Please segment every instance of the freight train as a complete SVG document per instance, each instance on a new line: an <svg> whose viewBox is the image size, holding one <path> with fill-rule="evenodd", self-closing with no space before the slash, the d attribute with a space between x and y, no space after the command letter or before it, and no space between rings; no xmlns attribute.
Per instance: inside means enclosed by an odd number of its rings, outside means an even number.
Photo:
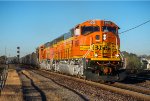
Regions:
<svg viewBox="0 0 150 101"><path fill-rule="evenodd" d="M97 20L89 20L84 22L77 25L66 33L55 39L40 46L36 49L36 53L28 55L28 56L22 58L22 63L34 64L35 65L42 69L48 69L52 71L58 72L70 75L76 75L74 76L84 77L89 80L98 81L120 81L124 79L125 79L126 75L125 74L125 70L123 67L124 63L123 58L120 51L120 39L118 33L119 28L116 24L111 21Z"/></svg>

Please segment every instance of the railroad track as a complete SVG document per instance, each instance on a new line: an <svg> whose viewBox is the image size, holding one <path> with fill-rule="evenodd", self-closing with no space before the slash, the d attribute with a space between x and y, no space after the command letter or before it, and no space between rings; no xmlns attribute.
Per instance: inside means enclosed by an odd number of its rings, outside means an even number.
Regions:
<svg viewBox="0 0 150 101"><path fill-rule="evenodd" d="M63 86L55 82L54 81L44 77L34 72L26 70L21 70L20 74L22 77L20 78L24 81L22 82L23 86L23 90L24 100L26 101L30 101L34 100L39 101L65 101L63 100L72 101L87 101L87 99L79 93L77 93L77 92L70 89L68 90L64 87L60 87ZM34 96L39 96L37 97Z"/></svg>
<svg viewBox="0 0 150 101"><path fill-rule="evenodd" d="M132 87L133 86L134 88L134 85L137 89L141 89L150 90L150 82L149 78L145 77L137 77L129 76L127 79L122 82L120 82L118 83L123 84L128 85ZM149 91L148 90L148 92L149 92Z"/></svg>
<svg viewBox="0 0 150 101"><path fill-rule="evenodd" d="M129 69L128 71L129 73L126 81L124 82L123 83L136 85L150 90L150 70L136 70L136 72L131 74L130 73Z"/></svg>
<svg viewBox="0 0 150 101"><path fill-rule="evenodd" d="M138 86L143 87L149 90L150 90L150 81L145 80L147 81L141 83L135 84Z"/></svg>
<svg viewBox="0 0 150 101"><path fill-rule="evenodd" d="M131 76L130 79L136 80L140 80L138 81L143 80L150 80L150 78L145 77L141 77Z"/></svg>
<svg viewBox="0 0 150 101"><path fill-rule="evenodd" d="M150 90L145 88L145 87L140 86L131 84L125 84L118 82L117 82L113 84L110 84L110 86L116 87L129 90L140 93L147 95L149 95L150 97Z"/></svg>
<svg viewBox="0 0 150 101"><path fill-rule="evenodd" d="M110 84L108 85L94 82L81 79L72 77L70 76L60 74L47 71L43 70L33 70L31 71L47 78L52 78L51 76L53 75L54 78L54 75L64 79L64 78L69 80L69 83L72 79L72 81L77 82L80 84L80 83L83 84L83 83L87 85L94 86L95 88L99 88L107 91L111 91L111 92L127 96L128 97L132 97L139 100L143 100L147 101L145 100L149 101L150 99L150 91L146 89L140 88L139 87L137 88L134 86L132 86L124 84L118 83Z"/></svg>

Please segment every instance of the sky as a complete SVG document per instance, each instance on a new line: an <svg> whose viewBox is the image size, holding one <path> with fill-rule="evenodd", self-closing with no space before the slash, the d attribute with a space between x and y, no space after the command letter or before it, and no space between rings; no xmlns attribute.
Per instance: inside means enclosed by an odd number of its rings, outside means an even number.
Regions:
<svg viewBox="0 0 150 101"><path fill-rule="evenodd" d="M0 56L5 54L6 49L6 56L17 56L17 46L21 47L20 48L20 52L21 56L34 52L36 48L40 45L50 41L67 32L76 25L85 21L93 19L107 20L112 21L117 24L120 28L119 32L121 32L131 28L140 24L146 21L150 20L150 2L148 1L91 1L44 1L46 2L40 1L0 1ZM121 47L121 51L125 51L139 55L145 54L150 56L150 21L149 23L130 31L120 34Z"/></svg>

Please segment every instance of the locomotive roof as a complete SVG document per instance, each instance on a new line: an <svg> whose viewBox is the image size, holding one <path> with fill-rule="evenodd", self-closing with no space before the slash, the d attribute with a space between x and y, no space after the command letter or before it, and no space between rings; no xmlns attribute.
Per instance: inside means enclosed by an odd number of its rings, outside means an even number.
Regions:
<svg viewBox="0 0 150 101"><path fill-rule="evenodd" d="M118 26L113 22L109 20L105 20L95 19L91 19L93 20L88 20L76 25L76 26L80 26L78 25L83 24L87 22L95 21L99 21L110 22L112 23L120 29L119 26Z"/></svg>
<svg viewBox="0 0 150 101"><path fill-rule="evenodd" d="M56 44L56 43L64 40L73 36L74 32L72 30L82 24L87 23L85 22L97 21L101 21L110 22L114 24L114 25L118 27L118 29L120 29L114 22L106 20L92 19L94 20L88 20L76 25L76 26L70 29L68 33L64 33L64 34L56 38L51 41L44 44L44 47L47 47L51 45ZM43 46L42 44L41 46Z"/></svg>

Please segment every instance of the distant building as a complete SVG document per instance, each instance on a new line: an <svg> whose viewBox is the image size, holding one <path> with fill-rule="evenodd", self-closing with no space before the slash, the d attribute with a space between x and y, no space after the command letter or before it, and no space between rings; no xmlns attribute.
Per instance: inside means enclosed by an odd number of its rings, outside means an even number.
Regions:
<svg viewBox="0 0 150 101"><path fill-rule="evenodd" d="M7 59L8 63L17 63L17 59L19 58L16 57L8 57Z"/></svg>
<svg viewBox="0 0 150 101"><path fill-rule="evenodd" d="M148 69L150 69L150 60L146 60L148 61L147 68Z"/></svg>
<svg viewBox="0 0 150 101"><path fill-rule="evenodd" d="M142 68L149 69L150 69L150 59L142 58L141 57Z"/></svg>
<svg viewBox="0 0 150 101"><path fill-rule="evenodd" d="M7 57L5 56L0 56L0 64L5 64L6 60Z"/></svg>

